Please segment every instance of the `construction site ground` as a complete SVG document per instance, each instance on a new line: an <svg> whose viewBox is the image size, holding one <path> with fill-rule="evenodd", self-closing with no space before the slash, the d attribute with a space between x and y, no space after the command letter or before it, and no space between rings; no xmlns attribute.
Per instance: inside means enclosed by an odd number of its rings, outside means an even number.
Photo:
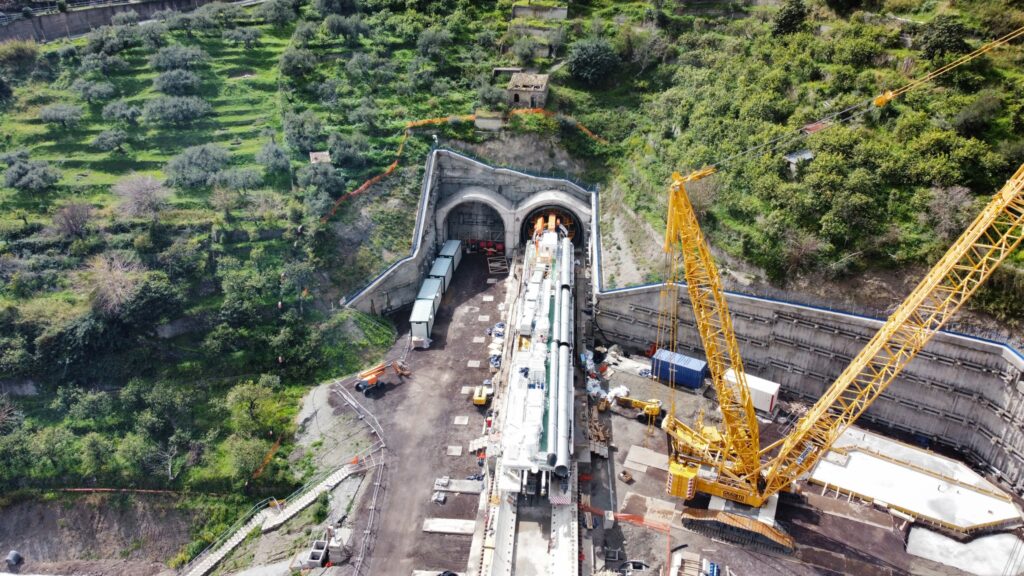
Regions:
<svg viewBox="0 0 1024 576"><path fill-rule="evenodd" d="M475 386L490 377L487 346L491 339L484 332L502 318L505 307L507 274L489 275L486 259L480 255L464 255L436 315L430 348L410 351L406 361L413 374L403 382L387 386L383 394L363 403L379 418L389 449L389 464L381 518L375 533L370 573L382 576L409 576L414 570L465 571L473 535L427 533L422 530L425 518L475 520L479 495L448 493L446 504L432 502L434 480L445 475L458 480L481 472L476 456L468 452L468 442L481 436L487 411L473 405L465 388ZM401 358L408 344L408 312L395 315L400 338L388 358ZM365 523L369 500L364 498L357 516ZM461 446L461 456L448 456L449 447ZM356 546L364 525L358 523Z"/></svg>
<svg viewBox="0 0 1024 576"><path fill-rule="evenodd" d="M588 535L608 559L618 551L618 560L605 560L609 568L616 568L626 559L644 561L656 571L665 565L669 549L685 545L684 550L730 568L738 576L801 576L840 574L863 576L896 576L906 574L929 576L948 576L966 574L958 569L906 554L905 545L908 526L901 520L859 502L819 495L820 487L804 485L804 496L785 495L780 502L776 521L798 542L797 550L791 555L753 550L687 530L680 524L679 515L685 505L665 493L667 471L652 466L643 472L624 467L632 446L641 446L663 455L669 450L666 435L658 428L649 428L635 419L636 410L616 406L599 417L611 434L610 462L594 456L592 480L592 505L599 507L607 498L608 478L613 480L616 512L636 514L657 523L665 516L664 507L674 508L670 544L662 531L617 521L611 529L603 529L603 521L594 519L598 526ZM608 384L629 386L631 396L642 399L659 398L669 407L673 394L671 389L661 383L613 371ZM702 395L678 390L675 394L677 413L684 422L704 406L710 414L715 405ZM618 475L625 468L632 476L632 481L626 483Z"/></svg>

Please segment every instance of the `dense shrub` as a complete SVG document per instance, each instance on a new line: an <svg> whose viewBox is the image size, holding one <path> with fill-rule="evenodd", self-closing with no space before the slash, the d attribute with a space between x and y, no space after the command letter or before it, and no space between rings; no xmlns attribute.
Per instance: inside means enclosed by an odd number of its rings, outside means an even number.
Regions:
<svg viewBox="0 0 1024 576"><path fill-rule="evenodd" d="M267 0L256 9L256 13L268 23L277 27L283 26L293 21L298 17L292 3L288 0Z"/></svg>
<svg viewBox="0 0 1024 576"><path fill-rule="evenodd" d="M351 14L357 11L359 7L357 0L314 0L313 7L321 16L326 18L330 15L340 15Z"/></svg>
<svg viewBox="0 0 1024 576"><path fill-rule="evenodd" d="M101 81L91 81L80 78L73 82L71 89L78 93L81 98L90 103L95 103L111 99L116 95L117 91L112 83Z"/></svg>
<svg viewBox="0 0 1024 576"><path fill-rule="evenodd" d="M197 92L201 83L200 77L195 73L191 71L182 69L173 69L162 73L155 78L153 83L156 90L165 94L172 95L178 95L191 94Z"/></svg>
<svg viewBox="0 0 1024 576"><path fill-rule="evenodd" d="M808 14L808 9L802 0L786 0L779 11L776 14L773 21L773 33L777 35L782 35L791 34L800 30L803 26Z"/></svg>
<svg viewBox="0 0 1024 576"><path fill-rule="evenodd" d="M60 179L60 173L46 162L30 160L27 150L19 150L4 155L0 160L7 164L7 168L4 173L4 184L21 192L40 193L48 190Z"/></svg>
<svg viewBox="0 0 1024 576"><path fill-rule="evenodd" d="M0 72L9 77L24 77L30 73L39 55L38 45L34 41L22 40L9 40L0 43Z"/></svg>
<svg viewBox="0 0 1024 576"><path fill-rule="evenodd" d="M213 144L206 144L187 148L169 161L165 168L169 184L181 188L200 188L209 185L211 178L225 166L229 160L229 155L226 150Z"/></svg>
<svg viewBox="0 0 1024 576"><path fill-rule="evenodd" d="M924 26L920 41L920 49L926 58L931 59L948 54L960 54L968 51L969 47L964 39L968 36L968 30L957 18L947 15L940 15Z"/></svg>
<svg viewBox="0 0 1024 576"><path fill-rule="evenodd" d="M299 114L287 113L284 118L283 127L285 139L289 146L302 153L307 153L317 148L322 139L323 125L318 116L310 109Z"/></svg>
<svg viewBox="0 0 1024 576"><path fill-rule="evenodd" d="M123 130L115 128L101 132L93 141L93 145L97 148L104 151L113 151L124 152L123 146L128 141L128 134Z"/></svg>
<svg viewBox="0 0 1024 576"><path fill-rule="evenodd" d="M242 45L247 49L252 49L260 44L259 40L261 36L260 30L256 28L234 28L223 31L222 37L226 41L238 45Z"/></svg>
<svg viewBox="0 0 1024 576"><path fill-rule="evenodd" d="M316 191L325 193L329 196L335 196L344 192L345 185L345 181L340 171L329 164L321 163L304 165L297 173L297 179L300 186L312 189Z"/></svg>
<svg viewBox="0 0 1024 576"><path fill-rule="evenodd" d="M185 69L192 69L197 67L204 63L208 58L205 52L201 48L194 46L186 46L178 44L173 44L159 49L149 60L150 66L158 70Z"/></svg>
<svg viewBox="0 0 1024 576"><path fill-rule="evenodd" d="M294 78L300 78L309 74L315 69L316 63L316 57L311 51L304 49L299 49L290 47L281 54L280 61L280 69L282 74Z"/></svg>
<svg viewBox="0 0 1024 576"><path fill-rule="evenodd" d="M45 107L40 110L39 117L43 122L50 124L55 124L66 129L76 126L81 121L83 114L82 108L78 106L66 104L54 104Z"/></svg>
<svg viewBox="0 0 1024 576"><path fill-rule="evenodd" d="M146 122L155 124L174 125L188 125L212 113L212 107L203 99L193 96L161 96L147 101L142 109L142 116Z"/></svg>
<svg viewBox="0 0 1024 576"><path fill-rule="evenodd" d="M619 64L619 58L615 50L609 41L603 38L588 38L573 43L570 47L567 62L568 69L574 78L591 85L600 84L615 72Z"/></svg>
<svg viewBox="0 0 1024 576"><path fill-rule="evenodd" d="M255 160L265 168L267 172L271 174L278 173L289 173L291 168L290 162L285 152L275 142L267 142L256 155Z"/></svg>
<svg viewBox="0 0 1024 576"><path fill-rule="evenodd" d="M101 114L103 119L109 122L115 122L130 125L135 125L142 114L142 110L138 106L131 104L124 100L118 100L104 106Z"/></svg>

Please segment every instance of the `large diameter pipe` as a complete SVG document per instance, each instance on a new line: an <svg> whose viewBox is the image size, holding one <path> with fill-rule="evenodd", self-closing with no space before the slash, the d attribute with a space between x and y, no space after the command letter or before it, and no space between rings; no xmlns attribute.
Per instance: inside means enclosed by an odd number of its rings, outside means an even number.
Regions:
<svg viewBox="0 0 1024 576"><path fill-rule="evenodd" d="M547 422L546 460L549 466L554 466L557 460L558 424L558 414L559 410L558 397L559 388L558 384L559 366L559 358L558 349L561 336L561 328L560 317L562 293L559 276L560 268L554 266L551 272L555 280L553 283L555 303L549 343L549 378L546 384L548 389Z"/></svg>
<svg viewBox="0 0 1024 576"><path fill-rule="evenodd" d="M555 474L563 478L568 477L570 460L569 445L572 427L573 396L572 392L570 352L571 348L572 296L570 287L572 275L572 248L568 239L563 239L561 286L561 308L559 322L560 339L559 344L559 398L558 441Z"/></svg>

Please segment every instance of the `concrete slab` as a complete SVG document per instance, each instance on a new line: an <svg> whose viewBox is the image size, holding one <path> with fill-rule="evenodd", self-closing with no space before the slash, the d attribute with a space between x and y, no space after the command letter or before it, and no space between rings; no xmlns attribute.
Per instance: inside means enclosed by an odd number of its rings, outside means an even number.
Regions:
<svg viewBox="0 0 1024 576"><path fill-rule="evenodd" d="M494 296L492 295L484 295L483 298L483 302L493 302L494 300Z"/></svg>
<svg viewBox="0 0 1024 576"><path fill-rule="evenodd" d="M999 534L981 537L965 544L926 529L915 527L910 530L907 546L907 553L954 567L977 576L994 576L1005 574L1010 559L1023 543L1014 534Z"/></svg>
<svg viewBox="0 0 1024 576"><path fill-rule="evenodd" d="M472 535L474 531L476 522L471 520L436 518L424 518L422 530L426 532L444 534Z"/></svg>
<svg viewBox="0 0 1024 576"><path fill-rule="evenodd" d="M498 282L498 279L496 278L488 278L486 281L487 284L494 284Z"/></svg>
<svg viewBox="0 0 1024 576"><path fill-rule="evenodd" d="M482 336L477 336L472 339L473 343L477 344L481 344L485 342L486 341L486 337Z"/></svg>
<svg viewBox="0 0 1024 576"><path fill-rule="evenodd" d="M483 490L483 481L477 480L466 480L450 479L447 485L443 486L434 485L436 491L456 493L467 494L480 494Z"/></svg>
<svg viewBox="0 0 1024 576"><path fill-rule="evenodd" d="M462 394L466 395L471 394L473 390L473 386L462 386L460 392Z"/></svg>
<svg viewBox="0 0 1024 576"><path fill-rule="evenodd" d="M634 461L627 460L624 464L625 468L638 472L642 474L646 473L648 469L648 466L634 462Z"/></svg>
<svg viewBox="0 0 1024 576"><path fill-rule="evenodd" d="M467 367L470 368L478 368L482 365L480 360L470 360L468 361L467 362Z"/></svg>
<svg viewBox="0 0 1024 576"><path fill-rule="evenodd" d="M456 416L453 421L454 425L463 426L468 425L469 420L469 416Z"/></svg>
<svg viewBox="0 0 1024 576"><path fill-rule="evenodd" d="M637 445L632 445L627 455L626 461L665 471L668 471L668 455Z"/></svg>
<svg viewBox="0 0 1024 576"><path fill-rule="evenodd" d="M674 503L653 497L649 497L647 503L647 512L644 518L647 522L659 523L671 525L677 513L676 508Z"/></svg>
<svg viewBox="0 0 1024 576"><path fill-rule="evenodd" d="M880 444L873 439L862 447L857 440L858 435L877 436L859 429L853 429L855 434L844 433L847 459L823 458L812 472L811 482L856 495L861 498L890 506L917 517L951 524L965 530L984 525L1020 522L1021 513L1005 494L978 487L978 482L969 481L974 473L964 465L935 454L934 466L929 452L919 451L915 454L912 462L894 461L888 452L884 453L884 458L872 453ZM958 464L959 468L949 469L950 462ZM898 458L902 452L896 449L893 453Z"/></svg>
<svg viewBox="0 0 1024 576"><path fill-rule="evenodd" d="M457 457L462 455L463 451L463 447L460 445L455 445L451 446L447 446L446 455L451 456Z"/></svg>
<svg viewBox="0 0 1024 576"><path fill-rule="evenodd" d="M479 315L478 317L478 321L483 322L489 322L490 320L490 315Z"/></svg>

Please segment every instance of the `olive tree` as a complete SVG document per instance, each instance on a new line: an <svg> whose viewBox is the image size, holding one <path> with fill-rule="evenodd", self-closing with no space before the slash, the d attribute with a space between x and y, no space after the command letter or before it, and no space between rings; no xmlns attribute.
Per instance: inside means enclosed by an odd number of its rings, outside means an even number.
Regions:
<svg viewBox="0 0 1024 576"><path fill-rule="evenodd" d="M139 118L142 114L142 110L138 106L131 104L124 100L118 100L105 105L102 111L102 118L107 121L133 126L137 124Z"/></svg>
<svg viewBox="0 0 1024 576"><path fill-rule="evenodd" d="M567 59L567 65L570 72L573 77L588 84L595 85L601 83L616 71L619 64L619 58L615 50L609 41L603 38L587 38L573 43L570 47Z"/></svg>
<svg viewBox="0 0 1024 576"><path fill-rule="evenodd" d="M312 110L307 110L299 114L287 113L283 122L283 128L286 142L293 148L302 153L307 153L316 148L322 139L323 125L318 116Z"/></svg>
<svg viewBox="0 0 1024 576"><path fill-rule="evenodd" d="M50 124L54 124L66 129L69 129L75 126L81 121L83 114L82 108L78 106L66 104L55 104L44 107L40 110L39 117L43 122Z"/></svg>
<svg viewBox="0 0 1024 576"><path fill-rule="evenodd" d="M168 183L179 188L200 188L209 185L211 178L225 166L229 160L229 155L226 150L213 144L204 144L187 148L169 161L165 168L165 172L168 177Z"/></svg>
<svg viewBox="0 0 1024 576"><path fill-rule="evenodd" d="M141 218L156 219L160 212L166 205L171 193L161 182L152 176L135 174L124 178L112 187L112 191L119 200L118 210L125 216L135 218Z"/></svg>
<svg viewBox="0 0 1024 576"><path fill-rule="evenodd" d="M284 150L275 143L271 141L266 143L255 156L256 161L264 167L269 174L282 173L288 173L291 169L291 164Z"/></svg>
<svg viewBox="0 0 1024 576"><path fill-rule="evenodd" d="M207 54L199 47L173 44L159 49L156 53L151 56L149 62L150 66L160 71L175 69L193 69L203 64L208 58Z"/></svg>
<svg viewBox="0 0 1024 576"><path fill-rule="evenodd" d="M212 106L201 98L194 96L162 96L147 101L142 110L142 117L149 123L167 125L188 125L212 113Z"/></svg>
<svg viewBox="0 0 1024 576"><path fill-rule="evenodd" d="M97 135L93 142L93 146L102 151L111 151L124 152L124 145L128 139L127 133L123 130L116 128L104 131Z"/></svg>
<svg viewBox="0 0 1024 576"><path fill-rule="evenodd" d="M200 77L194 72L183 69L173 69L161 73L154 79L153 83L154 89L168 95L176 95L193 94L199 89L201 82Z"/></svg>

